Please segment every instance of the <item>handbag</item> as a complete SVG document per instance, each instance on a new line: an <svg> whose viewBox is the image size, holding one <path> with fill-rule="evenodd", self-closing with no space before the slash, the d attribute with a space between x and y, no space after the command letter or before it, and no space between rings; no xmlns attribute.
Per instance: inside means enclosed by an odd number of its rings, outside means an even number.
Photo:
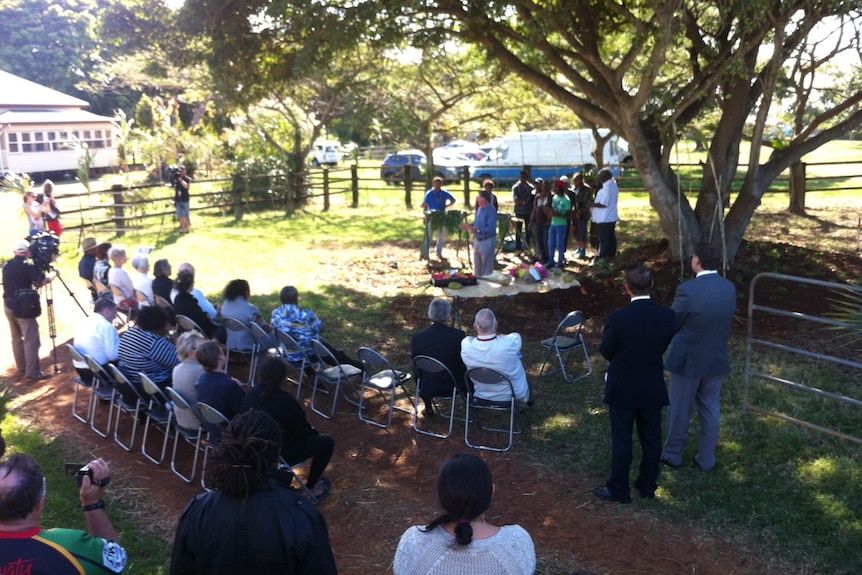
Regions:
<svg viewBox="0 0 862 575"><path fill-rule="evenodd" d="M19 289L13 297L11 309L15 318L24 319L31 319L41 316L41 305L39 292L34 289Z"/></svg>

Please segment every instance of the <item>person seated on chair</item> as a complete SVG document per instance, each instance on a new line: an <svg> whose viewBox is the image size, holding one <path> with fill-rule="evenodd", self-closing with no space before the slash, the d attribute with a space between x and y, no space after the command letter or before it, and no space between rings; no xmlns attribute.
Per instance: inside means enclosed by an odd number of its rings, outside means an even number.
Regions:
<svg viewBox="0 0 862 575"><path fill-rule="evenodd" d="M169 337L171 327L169 318L166 313L156 306L146 306L139 311L135 325L124 332L120 339L118 350L118 367L135 387L141 390L139 372L143 372L162 389L170 385L173 367L179 362L175 345Z"/></svg>
<svg viewBox="0 0 862 575"><path fill-rule="evenodd" d="M132 282L134 289L143 293L151 303L154 295L152 287L153 278L149 276L149 261L146 255L139 253L131 259L131 264L136 273L131 274ZM146 302L138 302L142 305L150 305Z"/></svg>
<svg viewBox="0 0 862 575"><path fill-rule="evenodd" d="M134 292L135 289L130 276L122 267L127 261L127 257L126 250L118 246L114 246L109 250L108 255L113 265L108 272L108 284L119 289L121 294L113 294L114 300L120 310L126 312L130 312L138 308L138 301Z"/></svg>
<svg viewBox="0 0 862 575"><path fill-rule="evenodd" d="M222 318L234 318L247 326L255 322L266 331L271 331L270 326L264 320L258 308L249 302L250 292L249 283L243 279L236 279L229 282L223 291L224 301L221 307ZM249 350L253 348L255 343L253 336L248 332L226 329L227 337L227 347L231 350Z"/></svg>
<svg viewBox="0 0 862 575"><path fill-rule="evenodd" d="M152 289L154 296L157 295L169 302L171 301L171 292L174 283L170 276L172 271L170 263L167 259L160 259L155 262L153 271L154 277L152 284Z"/></svg>
<svg viewBox="0 0 862 575"><path fill-rule="evenodd" d="M461 341L461 357L467 369L486 367L501 372L511 380L515 396L516 406L521 410L532 403L530 386L521 359L522 338L516 331L510 334L501 334L497 331L498 323L494 314L490 309L484 308L477 312L473 326L478 336L469 336ZM508 392L485 389L483 385L475 384L475 397L488 400L506 400L509 396Z"/></svg>
<svg viewBox="0 0 862 575"><path fill-rule="evenodd" d="M94 267L96 263L96 248L98 244L95 238L91 237L87 237L82 240L80 249L84 254L79 261L78 265L79 277L88 281L92 282L94 275ZM91 289L93 301L98 297L98 293Z"/></svg>
<svg viewBox="0 0 862 575"><path fill-rule="evenodd" d="M324 517L310 501L289 487L290 476L277 470L281 431L275 421L263 411L253 410L235 417L227 427L221 443L213 449L207 469L207 479L213 490L196 496L183 512L178 524L171 554L170 573L174 575L217 574L272 574L303 573L321 575L335 575L337 570ZM237 539L237 533L245 533L241 545Z"/></svg>
<svg viewBox="0 0 862 575"><path fill-rule="evenodd" d="M272 327L289 335L301 346L312 359L317 359L311 345L312 339L317 339L322 345L328 349L340 364L348 364L363 369L361 362L352 358L342 351L335 348L321 337L324 330L324 324L312 310L298 307L298 290L293 286L285 286L280 293L281 306L272 311ZM292 362L300 362L303 357L299 354L288 354L288 360ZM330 358L320 358L329 363Z"/></svg>
<svg viewBox="0 0 862 575"><path fill-rule="evenodd" d="M210 340L200 344L195 353L196 358L203 368L195 387L197 394L197 401L204 403L217 410L229 419L240 413L245 396L239 381L224 373L225 355L217 341ZM217 425L210 424L204 421L204 426L214 441L218 441L221 435L221 428Z"/></svg>
<svg viewBox="0 0 862 575"><path fill-rule="evenodd" d="M247 394L242 406L242 413L252 408L264 411L277 421L282 430L281 455L289 465L295 465L311 458L312 461L306 484L308 488L319 501L326 496L331 488L331 483L323 475L334 451L334 440L331 436L321 434L307 421L305 412L292 393L286 389L287 366L280 358L267 358L258 369L258 385Z"/></svg>
<svg viewBox="0 0 862 575"><path fill-rule="evenodd" d="M215 337L219 328L201 308L197 300L192 293L194 286L194 277L193 272L186 270L181 270L176 277L175 284L177 291L174 301L174 310L176 314L186 316L196 323L203 330L206 337L211 339ZM224 333L221 334L220 340L224 340Z"/></svg>
<svg viewBox="0 0 862 575"><path fill-rule="evenodd" d="M95 256L96 260L93 269L93 275L90 279L101 283L105 286L106 290L98 293L98 297L108 297L113 298L113 296L108 288L109 282L109 272L111 265L108 256L109 251L112 246L108 241L97 245L95 249Z"/></svg>
<svg viewBox="0 0 862 575"><path fill-rule="evenodd" d="M195 354L198 347L206 341L205 335L193 330L181 334L178 338L176 343L178 357L180 361L172 370L172 388L183 397L191 408L194 415L198 414L196 404L198 400L196 384L204 370L202 365L197 360ZM185 429L196 429L202 421L200 417L196 417L184 410L175 410L176 422Z"/></svg>
<svg viewBox="0 0 862 575"><path fill-rule="evenodd" d="M414 575L468 573L472 575L533 575L536 565L535 547L529 533L518 525L495 526L485 519L496 490L491 472L486 463L475 454L454 454L442 465L437 478L438 500L444 512L425 526L412 525L401 536L393 563L394 575Z"/></svg>
<svg viewBox="0 0 862 575"><path fill-rule="evenodd" d="M200 307L211 319L215 320L218 315L218 311L215 306L211 303L201 290L194 286L191 293L197 301ZM178 273L185 271L191 272L194 277L195 273L195 268L189 263L181 263L178 268ZM177 290L175 285L171 293L171 297L170 301L174 301L178 290Z"/></svg>
<svg viewBox="0 0 862 575"><path fill-rule="evenodd" d="M117 330L113 323L117 315L117 305L113 300L105 298L99 298L94 305L94 312L77 326L74 333L73 344L82 356L91 356L99 365L106 366L118 359L119 335ZM75 367L81 379L87 383L92 382L93 374L88 365L74 362Z"/></svg>
<svg viewBox="0 0 862 575"><path fill-rule="evenodd" d="M446 325L451 315L451 304L446 298L435 298L429 305L428 316L432 323L425 329L413 335L411 357L414 358L418 355L425 355L438 360L450 370L455 379L456 384L461 385L466 368L461 358L461 342L465 337L465 331ZM452 392L452 382L446 373L436 373L428 374L416 373L420 383L419 394L425 405L423 415L427 417L434 415L433 397L450 396Z"/></svg>

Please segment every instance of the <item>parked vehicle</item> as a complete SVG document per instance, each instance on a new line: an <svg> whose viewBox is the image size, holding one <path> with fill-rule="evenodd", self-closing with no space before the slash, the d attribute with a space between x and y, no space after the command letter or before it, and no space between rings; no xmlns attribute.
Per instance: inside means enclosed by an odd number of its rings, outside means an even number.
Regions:
<svg viewBox="0 0 862 575"><path fill-rule="evenodd" d="M406 167L411 165L411 175L413 181L424 181L427 164L427 159L425 153L417 149L407 149L388 154L382 162L380 178L390 184L399 184L405 180L405 175L407 171Z"/></svg>
<svg viewBox="0 0 862 575"><path fill-rule="evenodd" d="M313 156L312 163L314 167L319 167L324 165L337 166L342 157L341 152L341 143L337 141L323 140L317 140L313 146Z"/></svg>
<svg viewBox="0 0 862 575"><path fill-rule="evenodd" d="M475 164L471 169L471 177L478 180L493 179L500 185L517 181L521 170L529 166L533 177L554 178L594 167L596 163L595 153L596 142L590 129L575 130L518 132L502 137L487 158ZM630 156L620 145L620 139L614 135L604 146L604 162L613 166ZM607 129L599 132L606 135Z"/></svg>
<svg viewBox="0 0 862 575"><path fill-rule="evenodd" d="M462 152L460 148L454 148L442 147L440 148L435 148L432 152L434 173L447 180L460 181L463 177L464 171L464 167L472 167L478 162Z"/></svg>

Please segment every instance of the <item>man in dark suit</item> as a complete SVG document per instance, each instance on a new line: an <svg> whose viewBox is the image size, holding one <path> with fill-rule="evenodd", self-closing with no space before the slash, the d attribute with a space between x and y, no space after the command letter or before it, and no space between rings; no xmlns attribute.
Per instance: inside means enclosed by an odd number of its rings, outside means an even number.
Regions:
<svg viewBox="0 0 862 575"><path fill-rule="evenodd" d="M466 368L461 358L461 342L467 334L462 330L453 328L446 325L451 313L451 304L446 298L436 298L429 304L428 315L433 324L413 336L411 357L426 355L438 360L450 370L459 386L464 379ZM422 416L429 417L434 415L433 397L452 395L452 383L445 372L434 374L417 374L420 383L419 394L425 405Z"/></svg>
<svg viewBox="0 0 862 575"><path fill-rule="evenodd" d="M670 407L668 411L668 433L662 456L662 462L672 468L682 467L682 455L687 443L689 424L693 407L696 403L700 422L699 448L694 462L704 471L712 471L716 465L715 450L718 441L720 410L720 393L723 382L730 371L728 344L733 317L737 306L735 285L716 272L721 260L721 252L714 246L704 241L696 245L691 261L691 268L696 274L696 278L681 285L677 290L672 306L676 314L676 332L666 363L670 376Z"/></svg>
<svg viewBox="0 0 862 575"><path fill-rule="evenodd" d="M592 492L601 499L630 504L629 475L632 458L632 430L635 423L642 450L642 458L635 486L643 498L652 499L657 486L662 437L661 418L663 406L669 403L664 379L663 354L673 337L675 321L673 311L652 301L649 294L653 284L653 274L647 267L640 265L627 271L625 289L632 299L629 305L613 312L608 316L600 349L601 353L609 362L606 380L604 402L608 405L612 438L612 467L610 476L604 487L596 487Z"/></svg>

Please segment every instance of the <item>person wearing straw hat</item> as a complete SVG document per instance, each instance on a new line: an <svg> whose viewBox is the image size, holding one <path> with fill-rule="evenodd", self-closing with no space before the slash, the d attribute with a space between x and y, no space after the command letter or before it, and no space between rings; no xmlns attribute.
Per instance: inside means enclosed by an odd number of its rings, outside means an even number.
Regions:
<svg viewBox="0 0 862 575"><path fill-rule="evenodd" d="M78 266L79 277L92 282L93 276L93 272L96 261L96 250L98 243L96 239L92 237L88 237L83 239L80 246L80 250L84 254L79 261Z"/></svg>

